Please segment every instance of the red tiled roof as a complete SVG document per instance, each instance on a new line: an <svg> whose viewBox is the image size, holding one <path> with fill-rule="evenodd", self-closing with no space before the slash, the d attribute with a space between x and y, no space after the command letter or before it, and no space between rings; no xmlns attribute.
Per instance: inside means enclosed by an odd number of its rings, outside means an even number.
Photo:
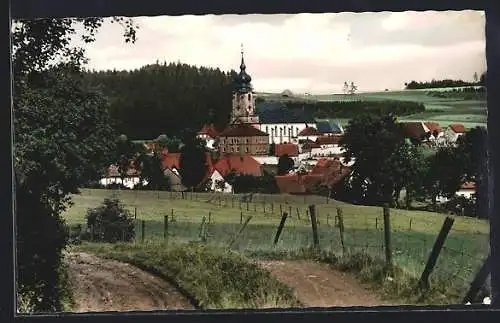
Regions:
<svg viewBox="0 0 500 323"><path fill-rule="evenodd" d="M180 169L180 159L181 153L167 153L166 155L162 155L161 160L161 162L163 170L168 169L166 168L171 169L175 167L175 168Z"/></svg>
<svg viewBox="0 0 500 323"><path fill-rule="evenodd" d="M275 147L275 154L278 158L286 154L290 157L294 157L299 155L299 148L297 145L293 144L276 144Z"/></svg>
<svg viewBox="0 0 500 323"><path fill-rule="evenodd" d="M213 124L209 124L211 125L204 125L200 131L197 133L201 135L206 135L214 139L219 135L218 132Z"/></svg>
<svg viewBox="0 0 500 323"><path fill-rule="evenodd" d="M330 135L326 136L323 136L317 137L316 142L317 144L322 145L338 145L340 141L343 136L341 135Z"/></svg>
<svg viewBox="0 0 500 323"><path fill-rule="evenodd" d="M175 168L180 170L180 165L181 153L169 153L164 151L161 157L162 170ZM209 169L213 168L213 162L211 154L208 152L206 152L206 167Z"/></svg>
<svg viewBox="0 0 500 323"><path fill-rule="evenodd" d="M230 126L223 131L218 135L221 137L241 137L262 136L268 136L268 134L250 125L246 124L236 124Z"/></svg>
<svg viewBox="0 0 500 323"><path fill-rule="evenodd" d="M295 174L294 175L290 175L276 176L275 177L276 182L279 189L280 193L284 194L289 193L303 193L305 192L305 188L303 184L300 179L301 179L299 175Z"/></svg>
<svg viewBox="0 0 500 323"><path fill-rule="evenodd" d="M315 136L319 135L319 133L316 128L312 127L307 127L298 133L298 136Z"/></svg>
<svg viewBox="0 0 500 323"><path fill-rule="evenodd" d="M317 185L323 184L329 186L336 184L351 172L350 168L342 166L338 160L326 160L326 159L318 161L319 167L317 163L312 172L301 175L297 174L280 176L275 176L278 187L281 193L302 193L311 192L315 187Z"/></svg>
<svg viewBox="0 0 500 323"><path fill-rule="evenodd" d="M213 167L224 177L228 175L231 171L235 171L236 173L241 174L259 176L262 174L261 166L262 165L249 155L235 155L227 154L222 157Z"/></svg>
<svg viewBox="0 0 500 323"><path fill-rule="evenodd" d="M474 182L467 182L462 184L461 189L475 189L476 187Z"/></svg>
<svg viewBox="0 0 500 323"><path fill-rule="evenodd" d="M436 132L435 131L439 133L442 132L442 129L438 123L432 122L426 122L425 125L430 131L432 133Z"/></svg>
<svg viewBox="0 0 500 323"><path fill-rule="evenodd" d="M466 131L465 127L461 124L450 124L449 127L453 132L458 133L465 133Z"/></svg>
<svg viewBox="0 0 500 323"><path fill-rule="evenodd" d="M402 128L406 135L414 139L420 139L426 132L422 122L405 122L400 124Z"/></svg>

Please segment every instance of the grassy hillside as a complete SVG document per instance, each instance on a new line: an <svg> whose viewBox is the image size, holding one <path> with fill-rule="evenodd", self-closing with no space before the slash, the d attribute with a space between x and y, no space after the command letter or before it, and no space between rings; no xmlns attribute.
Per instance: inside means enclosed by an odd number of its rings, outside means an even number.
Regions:
<svg viewBox="0 0 500 323"><path fill-rule="evenodd" d="M366 253L374 257L383 258L384 252L382 209L374 207L356 206L311 196L267 195L254 195L252 203L240 203L240 196L205 194L187 195L187 199L181 200L179 195L172 195L168 192L134 191L84 190L82 194L74 197L75 205L64 214L69 224L84 224L86 208L98 206L104 198L116 194L127 206L133 215L137 209L136 233L138 241L142 241L142 220L144 220L144 241L163 241L164 233L164 216L168 216L168 243L186 243L200 241L200 233L206 232L207 244L216 247L227 247L241 227L241 222L249 216L253 217L244 231L234 242L232 250L256 254L270 252L292 253L310 247L312 243L311 226L308 215L308 204L315 204L317 210L320 246L323 251L342 255L343 250L336 218L338 207L342 210L345 228L344 245L346 253ZM487 254L489 226L486 221L462 217L458 217L448 238L433 275L464 290ZM417 277L422 271L436 237L446 215L427 212L391 209L392 243L395 263ZM277 246L272 243L280 220L280 208L286 212L291 212ZM204 227L200 226L204 218L208 225Z"/></svg>
<svg viewBox="0 0 500 323"><path fill-rule="evenodd" d="M447 89L406 90L400 91L372 92L360 93L351 96L339 94L325 95L312 95L308 96L302 95L296 95L292 98L284 98L277 94L266 93L260 95L268 100L289 100L294 98L298 100L319 101L355 101L359 100L371 102L388 100L418 102L424 104L427 111L420 113L402 117L400 121L432 121L440 123L443 127L453 123L462 123L468 128L479 126L485 126L487 121L487 107L486 100L464 100L460 98L440 98L428 95L427 92L432 91L440 91L451 90Z"/></svg>

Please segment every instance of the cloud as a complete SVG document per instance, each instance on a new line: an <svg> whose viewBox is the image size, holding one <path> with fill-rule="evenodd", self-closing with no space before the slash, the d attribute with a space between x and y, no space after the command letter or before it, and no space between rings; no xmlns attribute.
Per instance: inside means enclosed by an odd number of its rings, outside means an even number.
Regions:
<svg viewBox="0 0 500 323"><path fill-rule="evenodd" d="M484 16L481 12L465 11L461 12L344 13L336 14L186 16L170 17L138 17L137 21L140 27L136 44L125 44L121 36L123 32L118 25L105 24L99 34L96 42L87 46L91 67L98 69L133 69L158 60L172 62L179 61L193 65L218 67L223 70L238 69L240 58L240 43L244 44L246 63L257 91L281 90L288 88L293 91L326 92L339 91L344 81L351 80L359 84L360 90L378 90L386 88L401 88L406 81L436 79L448 77L470 79L475 71L481 72L485 66Z"/></svg>

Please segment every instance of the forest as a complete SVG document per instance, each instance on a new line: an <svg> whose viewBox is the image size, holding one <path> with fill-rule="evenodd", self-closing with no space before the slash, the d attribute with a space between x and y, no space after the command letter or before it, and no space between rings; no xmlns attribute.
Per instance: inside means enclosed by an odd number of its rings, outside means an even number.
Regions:
<svg viewBox="0 0 500 323"><path fill-rule="evenodd" d="M197 131L206 123L213 123L219 129L223 129L228 123L231 110L232 79L235 75L235 71L225 72L218 69L191 66L186 64L176 63L156 63L131 71L86 71L85 77L89 83L100 88L102 92L109 100L109 112L115 123L115 129L120 133L126 134L130 139L140 140L156 138L160 135L175 136L187 129Z"/></svg>

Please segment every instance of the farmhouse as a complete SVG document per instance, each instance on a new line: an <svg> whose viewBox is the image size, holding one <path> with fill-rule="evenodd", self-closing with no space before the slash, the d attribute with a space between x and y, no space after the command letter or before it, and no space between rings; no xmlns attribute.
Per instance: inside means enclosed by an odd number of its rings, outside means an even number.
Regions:
<svg viewBox="0 0 500 323"><path fill-rule="evenodd" d="M440 126L438 123L432 122L425 122L424 124L424 128L429 134L430 132L430 137L429 139L433 140L438 139L444 136L444 131Z"/></svg>
<svg viewBox="0 0 500 323"><path fill-rule="evenodd" d="M306 142L310 141L314 142L320 134L317 129L311 126L306 128L305 128L301 131L298 134L298 140L299 144L302 144Z"/></svg>
<svg viewBox="0 0 500 323"><path fill-rule="evenodd" d="M110 165L107 170L105 177L101 178L99 182L101 185L107 187L111 185L122 185L127 188L132 189L140 183L140 171L134 167L130 167L123 178L119 171L119 167L116 165ZM147 185L147 181L143 181L143 185Z"/></svg>
<svg viewBox="0 0 500 323"><path fill-rule="evenodd" d="M216 148L215 145L216 140L219 134L213 124L209 124L211 125L204 125L197 135L197 138L199 138L206 141L206 147L212 150Z"/></svg>
<svg viewBox="0 0 500 323"><path fill-rule="evenodd" d="M252 156L246 155L227 154L221 157L213 167L219 172L222 177L226 177L228 175L232 172L238 174L245 175L262 176L262 171L261 166Z"/></svg>
<svg viewBox="0 0 500 323"><path fill-rule="evenodd" d="M476 193L476 186L474 182L465 182L461 187L455 194L455 196L460 196L464 197L468 199L473 198ZM447 202L448 198L441 196L440 195L437 199L438 202L443 203Z"/></svg>
<svg viewBox="0 0 500 323"><path fill-rule="evenodd" d="M466 131L465 127L461 124L450 124L447 128L444 135L445 135L448 140L452 142L456 142L458 138L466 133Z"/></svg>
<svg viewBox="0 0 500 323"><path fill-rule="evenodd" d="M415 142L420 142L425 141L428 137L429 130L426 128L423 122L402 122L404 123L400 123L404 135Z"/></svg>

